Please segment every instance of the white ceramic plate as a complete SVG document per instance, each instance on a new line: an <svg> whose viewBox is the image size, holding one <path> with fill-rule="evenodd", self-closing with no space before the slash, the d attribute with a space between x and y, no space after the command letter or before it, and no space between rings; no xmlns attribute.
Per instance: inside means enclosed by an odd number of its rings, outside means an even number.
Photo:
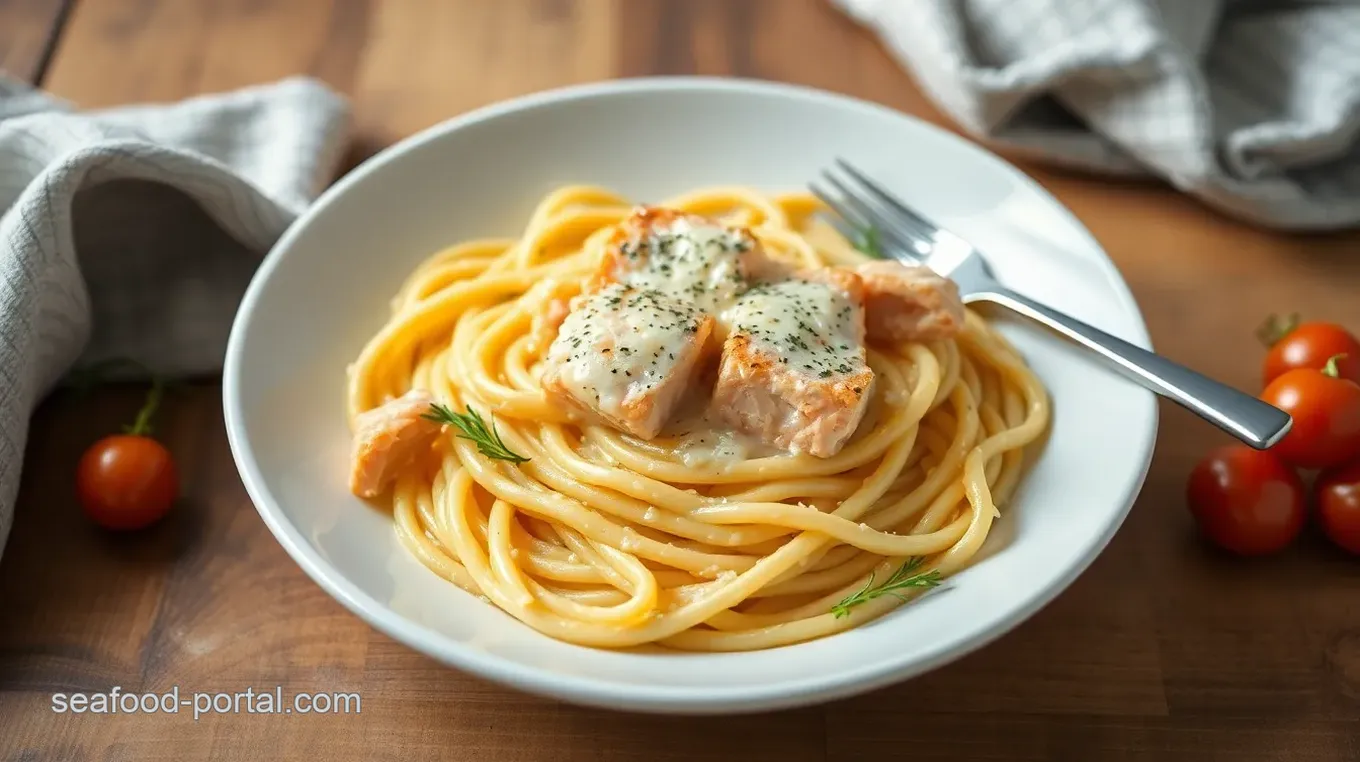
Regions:
<svg viewBox="0 0 1360 762"><path fill-rule="evenodd" d="M1057 595L1093 560L1121 524L1146 474L1157 425L1152 395L1099 369L1083 354L1035 327L1014 321L1004 327L1051 390L1055 410L1051 434L975 565L933 593L877 621L828 639L761 652L717 655L610 652L554 642L428 572L399 546L388 518L352 497L346 489L348 434L343 414L344 369L384 320L390 298L413 266L433 251L462 238L517 235L538 198L562 183L606 185L639 200L654 200L702 185L742 184L770 190L800 189L837 155L868 168L909 201L986 250L1001 281L1141 346L1148 346L1144 324L1125 284L1095 241L1063 207L1014 168L962 139L889 109L832 94L768 83L684 78L628 80L548 92L479 110L432 128L381 153L331 188L268 255L243 301L226 356L224 405L232 450L247 489L269 528L301 567L328 592L378 630L451 666L531 692L588 704L643 711L708 713L777 708L845 696L908 678L957 658L1008 631Z"/></svg>

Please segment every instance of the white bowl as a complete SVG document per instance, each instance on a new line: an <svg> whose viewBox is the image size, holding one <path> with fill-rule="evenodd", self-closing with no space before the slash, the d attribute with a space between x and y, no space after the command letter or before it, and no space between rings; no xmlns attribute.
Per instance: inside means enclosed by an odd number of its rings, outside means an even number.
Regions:
<svg viewBox="0 0 1360 762"><path fill-rule="evenodd" d="M986 250L1001 281L1141 346L1149 345L1144 324L1124 281L1095 241L1062 206L1013 167L954 135L878 105L798 87L742 81L684 78L624 80L544 93L485 108L441 124L386 150L336 184L293 226L264 261L241 306L226 355L224 402L230 444L246 487L268 527L300 566L330 594L382 632L453 667L536 694L627 710L685 713L746 711L805 704L861 692L920 674L978 648L1019 624L1062 591L1100 552L1125 518L1149 465L1157 421L1153 395L1107 373L1077 350L1030 324L1006 321L1004 328L1049 387L1055 407L1051 433L975 564L936 591L876 621L827 639L755 653L693 654L596 650L553 641L427 571L399 545L389 518L349 495L346 485L348 433L343 413L344 369L384 320L390 299L412 267L435 250L463 238L517 235L537 199L556 186L572 183L604 184L639 200L654 200L701 185L738 184L773 190L800 189L837 155L869 168L906 199Z"/></svg>

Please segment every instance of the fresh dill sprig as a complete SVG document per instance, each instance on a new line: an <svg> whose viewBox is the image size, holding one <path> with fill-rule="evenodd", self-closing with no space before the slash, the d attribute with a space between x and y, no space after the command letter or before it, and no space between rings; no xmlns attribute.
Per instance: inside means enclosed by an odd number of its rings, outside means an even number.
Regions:
<svg viewBox="0 0 1360 762"><path fill-rule="evenodd" d="M941 576L937 569L918 574L914 573L924 561L920 556L907 561L882 584L875 587L872 573L863 588L832 606L831 611L837 619L850 615L852 608L884 595L892 595L904 601L907 599L905 594L899 591L910 588L931 588L940 584Z"/></svg>
<svg viewBox="0 0 1360 762"><path fill-rule="evenodd" d="M868 255L875 258L882 259L886 257L882 247L881 234L879 230L874 226L870 225L857 237L853 244L855 248Z"/></svg>
<svg viewBox="0 0 1360 762"><path fill-rule="evenodd" d="M490 427L481 416L468 405L466 414L455 412L448 407L438 403L431 403L429 412L422 416L432 421L453 426L461 432L457 437L470 440L475 443L480 454L492 459L504 460L517 464L527 462L531 459L519 455L510 450L501 439L494 422L494 415Z"/></svg>

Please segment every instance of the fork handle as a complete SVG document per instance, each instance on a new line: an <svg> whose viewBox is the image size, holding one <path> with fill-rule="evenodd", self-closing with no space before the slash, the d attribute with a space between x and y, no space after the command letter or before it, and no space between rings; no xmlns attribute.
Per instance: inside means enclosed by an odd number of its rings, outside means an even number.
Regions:
<svg viewBox="0 0 1360 762"><path fill-rule="evenodd" d="M1042 323L1110 360L1126 375L1143 386L1174 401L1256 449L1266 449L1278 442L1290 429L1293 420L1287 413L1265 402L1071 317L1051 309L1029 298L1000 286L993 286L980 293L972 294L973 299L995 303Z"/></svg>

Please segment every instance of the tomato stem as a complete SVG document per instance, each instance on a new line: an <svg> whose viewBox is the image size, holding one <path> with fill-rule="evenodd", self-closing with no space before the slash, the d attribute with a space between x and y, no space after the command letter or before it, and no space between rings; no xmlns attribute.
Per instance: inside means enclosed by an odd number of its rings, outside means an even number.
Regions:
<svg viewBox="0 0 1360 762"><path fill-rule="evenodd" d="M1343 353L1331 356L1328 360L1321 371L1323 374L1333 378L1339 378L1339 373L1338 362L1347 357L1347 354Z"/></svg>
<svg viewBox="0 0 1360 762"><path fill-rule="evenodd" d="M124 432L131 435L146 436L152 432L151 422L160 405L166 388L172 383L153 371L140 361L127 357L112 357L72 371L68 376L67 384L82 394L106 380L111 373L121 369L128 369L140 372L150 378L152 386L132 425L122 427Z"/></svg>
<svg viewBox="0 0 1360 762"><path fill-rule="evenodd" d="M124 428L125 433L135 436L146 436L152 433L151 420L158 408L163 396L164 384L163 380L158 376L153 375L151 388L147 395L146 399L133 424Z"/></svg>
<svg viewBox="0 0 1360 762"><path fill-rule="evenodd" d="M1290 333L1297 329L1300 323L1300 314L1292 313L1282 320L1279 316L1272 314L1259 326L1256 332L1257 338L1268 348L1277 343Z"/></svg>

